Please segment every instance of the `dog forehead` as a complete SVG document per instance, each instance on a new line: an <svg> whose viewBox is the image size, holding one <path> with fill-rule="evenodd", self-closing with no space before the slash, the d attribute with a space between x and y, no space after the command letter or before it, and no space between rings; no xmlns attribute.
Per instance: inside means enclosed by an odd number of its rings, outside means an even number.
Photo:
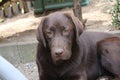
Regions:
<svg viewBox="0 0 120 80"><path fill-rule="evenodd" d="M49 29L55 27L53 28L58 28L59 30L59 28L63 30L65 28L69 29L73 29L74 25L72 21L73 20L70 20L67 16L66 17L64 13L60 12L57 12L53 13L47 16L46 19L47 19L46 22L45 26L46 24L46 29Z"/></svg>

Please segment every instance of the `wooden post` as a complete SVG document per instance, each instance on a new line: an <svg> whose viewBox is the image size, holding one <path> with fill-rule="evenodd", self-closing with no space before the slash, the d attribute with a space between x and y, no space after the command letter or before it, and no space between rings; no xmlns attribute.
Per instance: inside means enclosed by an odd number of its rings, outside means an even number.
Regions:
<svg viewBox="0 0 120 80"><path fill-rule="evenodd" d="M19 0L19 1L21 5L21 10L23 8L25 13L28 12L28 9L26 0Z"/></svg>
<svg viewBox="0 0 120 80"><path fill-rule="evenodd" d="M75 16L79 18L80 21L83 21L82 15L82 11L81 4L79 4L83 1L81 0L72 0L74 1L74 5L73 10Z"/></svg>
<svg viewBox="0 0 120 80"><path fill-rule="evenodd" d="M82 5L81 7L82 0L73 0L74 2L73 12L76 17L78 17L78 18L82 23L84 27L85 30L86 26L87 25L85 25L87 21L87 19L83 19L82 14Z"/></svg>

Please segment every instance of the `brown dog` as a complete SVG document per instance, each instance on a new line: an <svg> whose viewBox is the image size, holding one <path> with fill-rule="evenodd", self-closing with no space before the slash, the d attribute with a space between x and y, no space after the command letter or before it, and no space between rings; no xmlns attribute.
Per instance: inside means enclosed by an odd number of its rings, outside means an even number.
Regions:
<svg viewBox="0 0 120 80"><path fill-rule="evenodd" d="M114 80L120 80L120 38L116 37L111 37L113 38L107 38L98 42L98 52L100 56L101 64L102 69L104 69L106 70L103 70L103 74L108 74L108 72L110 77L111 75L116 78L118 78Z"/></svg>
<svg viewBox="0 0 120 80"><path fill-rule="evenodd" d="M39 74L40 80L95 80L101 75L101 71L99 63L97 56L97 42L105 38L113 36L115 36L110 34L105 33L93 32L89 32L83 31L83 26L82 24L76 17L72 16L69 14L58 12L52 14L47 16L43 19L42 20L37 30L37 36L38 44L36 60L38 67Z"/></svg>

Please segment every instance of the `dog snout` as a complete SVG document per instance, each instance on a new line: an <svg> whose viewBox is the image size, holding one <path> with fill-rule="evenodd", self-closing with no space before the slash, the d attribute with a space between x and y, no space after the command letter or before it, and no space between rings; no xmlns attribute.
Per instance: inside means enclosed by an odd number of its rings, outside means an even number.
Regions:
<svg viewBox="0 0 120 80"><path fill-rule="evenodd" d="M57 56L61 56L63 53L63 49L56 49L55 52L56 57Z"/></svg>

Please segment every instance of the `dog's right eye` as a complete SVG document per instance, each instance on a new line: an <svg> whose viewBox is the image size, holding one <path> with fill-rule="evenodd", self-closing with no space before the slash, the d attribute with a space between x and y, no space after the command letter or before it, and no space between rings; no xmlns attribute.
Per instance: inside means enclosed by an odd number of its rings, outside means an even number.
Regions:
<svg viewBox="0 0 120 80"><path fill-rule="evenodd" d="M48 38L52 38L53 36L53 32L51 31L47 31L46 34Z"/></svg>

